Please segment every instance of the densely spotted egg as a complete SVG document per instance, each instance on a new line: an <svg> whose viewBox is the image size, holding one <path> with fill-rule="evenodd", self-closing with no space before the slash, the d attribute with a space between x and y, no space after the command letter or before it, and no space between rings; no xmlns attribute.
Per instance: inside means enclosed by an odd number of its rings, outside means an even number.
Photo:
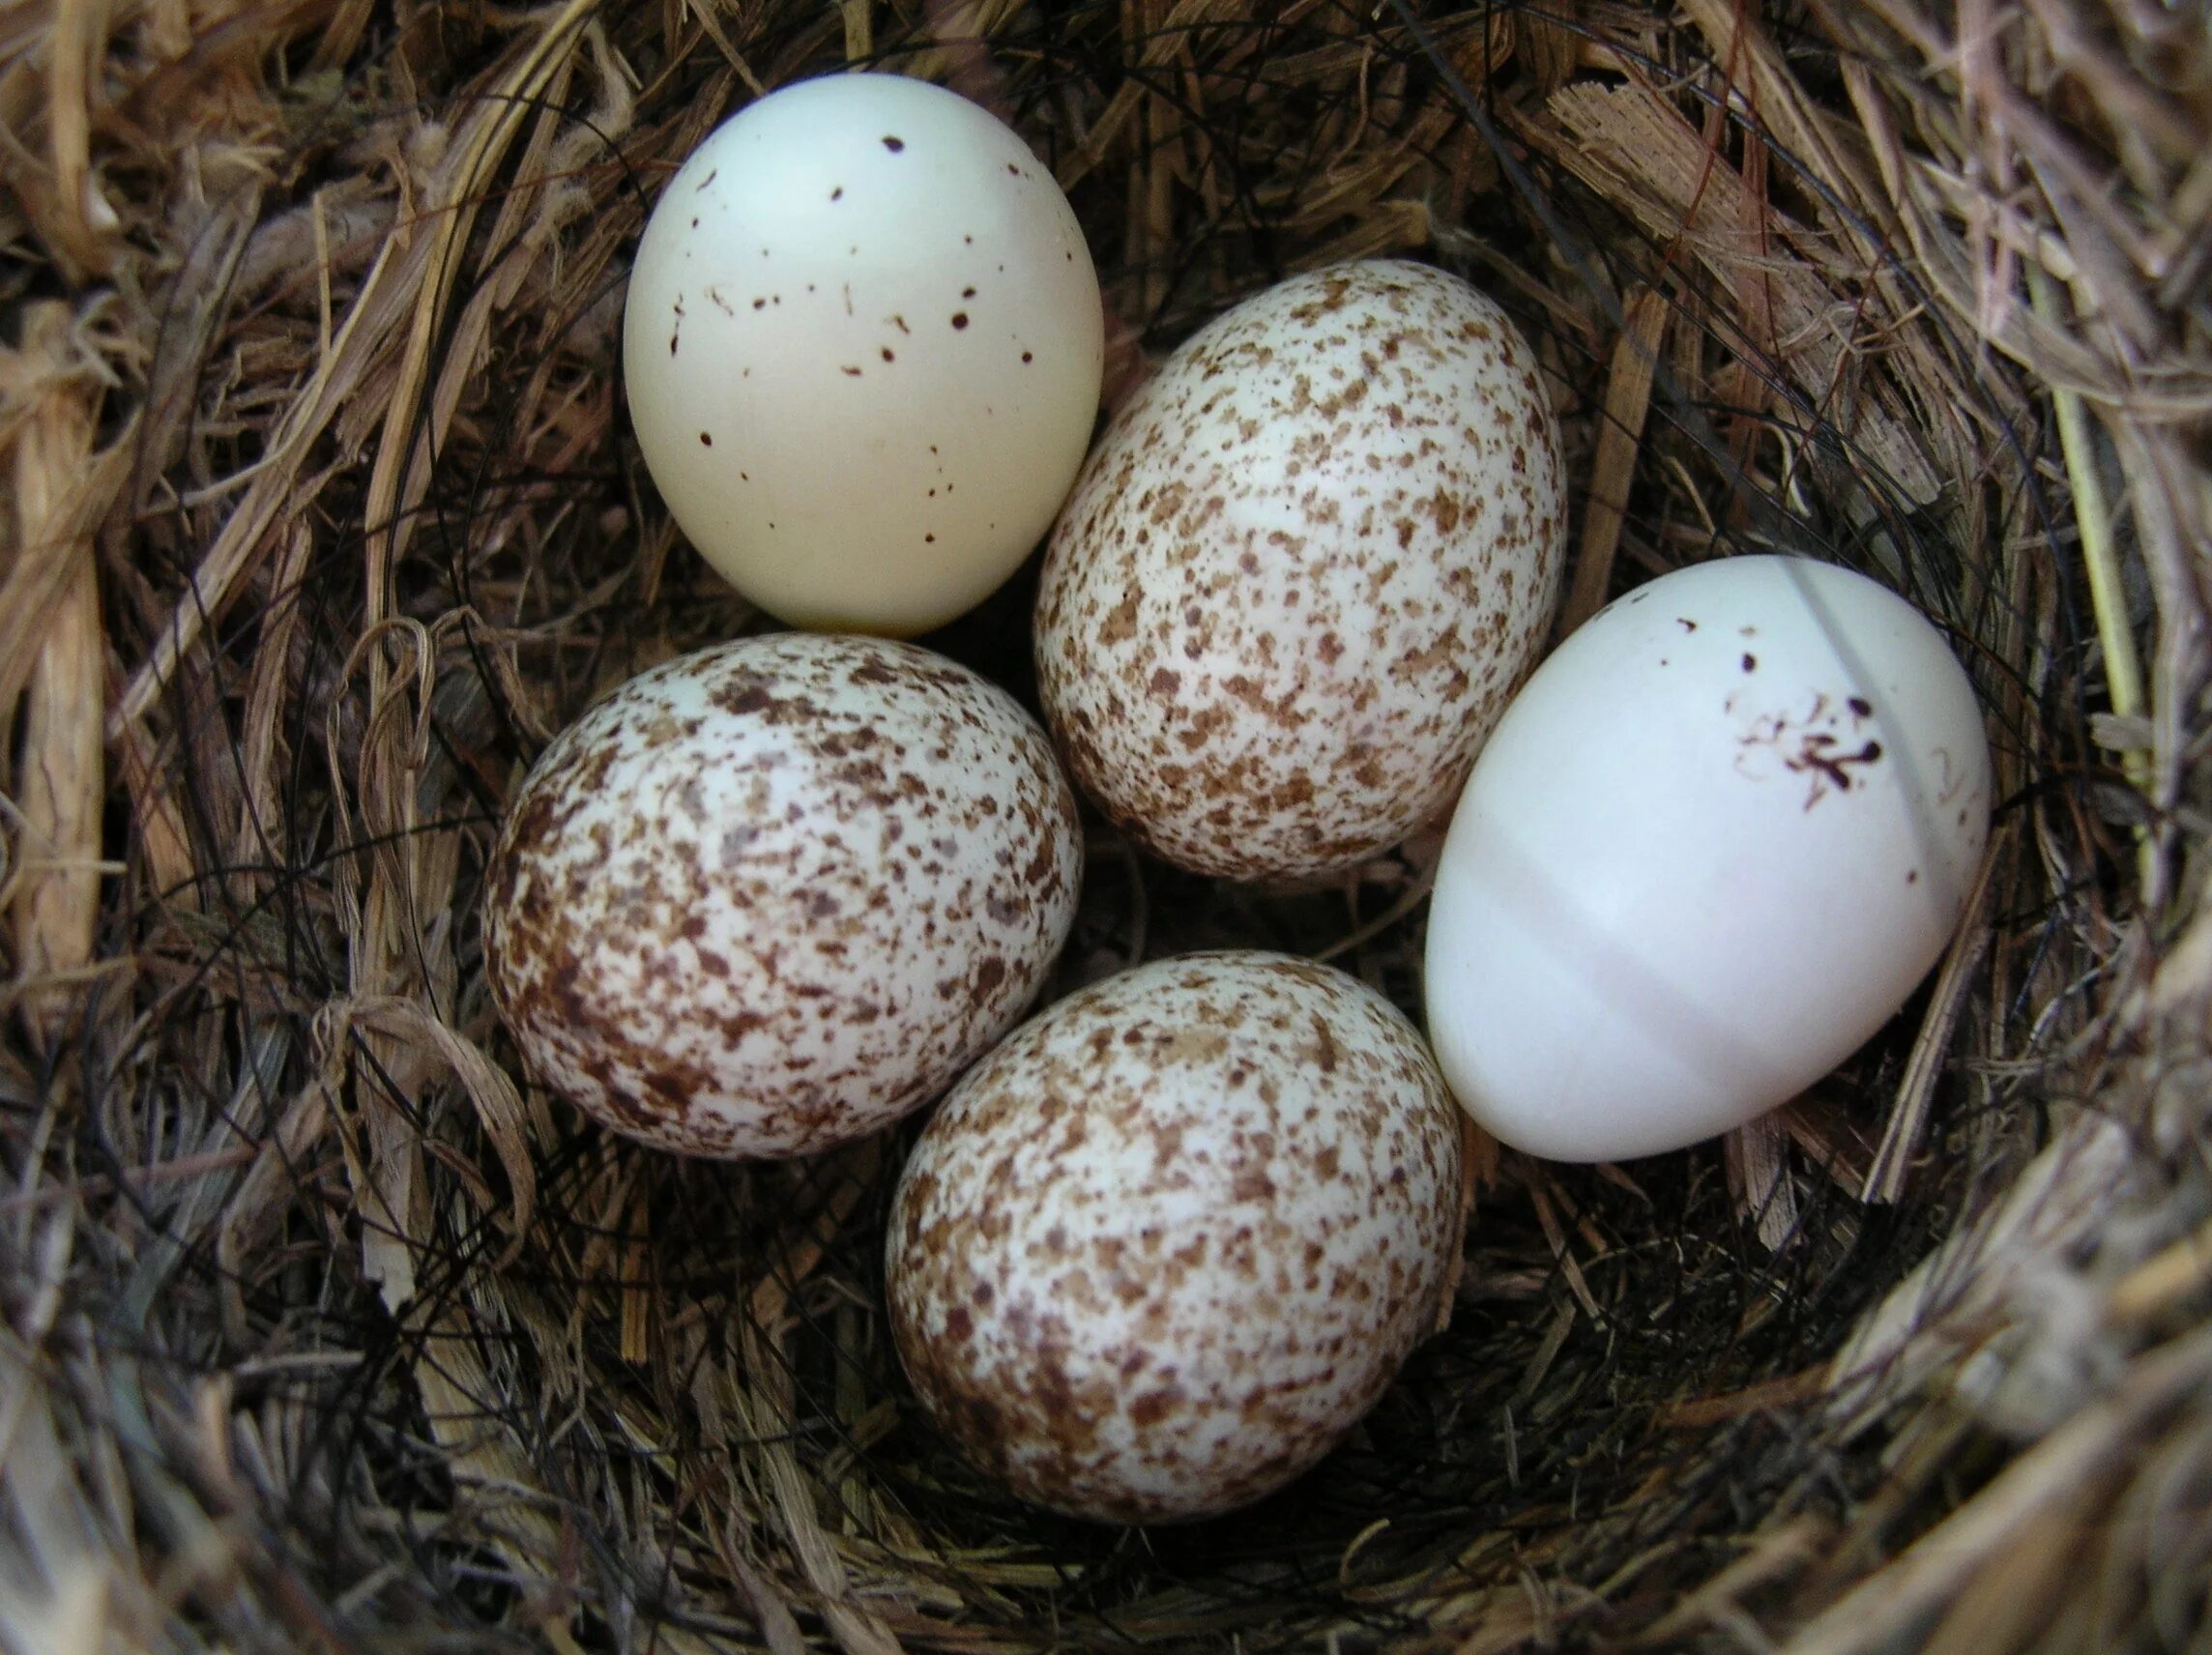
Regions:
<svg viewBox="0 0 2212 1655"><path fill-rule="evenodd" d="M891 74L840 74L795 84L751 103L711 134L685 161L656 202L636 255L625 311L625 373L633 423L649 470L684 535L742 594L785 622L812 628L906 635L929 629L968 609L999 586L1045 534L1080 465L1093 427L1103 363L1101 297L1080 227L1052 176L1015 133L975 103L940 87Z"/></svg>
<svg viewBox="0 0 2212 1655"><path fill-rule="evenodd" d="M1243 878L1313 874L1374 856L1450 805L1484 738L1535 657L1557 595L1564 520L1557 436L1530 349L1499 308L1461 279L1425 266L1380 261L1344 265L1289 280L1237 307L1192 337L1119 414L1084 470L1048 547L1035 615L1037 668L1046 714L1077 781L1123 830L1164 858L1210 874Z"/></svg>
<svg viewBox="0 0 2212 1655"><path fill-rule="evenodd" d="M1164 960L1119 974L1061 1002L1017 1031L964 1077L923 1130L897 1190L888 1239L888 1292L895 1345L925 1410L969 1457L1025 1499L1082 1517L1128 1523L1189 1520L1260 1498L1319 1461L1378 1400L1413 1346L1437 1324L1460 1234L1460 1124L1431 1056L1405 1018L1359 982L1324 965L1244 950Z"/></svg>
<svg viewBox="0 0 2212 1655"><path fill-rule="evenodd" d="M1800 1091L1848 1056L1896 1012L1948 944L1975 881L1991 819L1992 767L1974 687L1937 630L1904 599L1861 574L1801 558L1731 557L1668 574L1615 602L1577 630L1538 670L1492 737L1460 801L1440 859L1428 928L1426 990L1429 1030L1453 1090L1480 1123L1510 1146L1565 1161L1612 1160L1670 1150L1732 1127Z"/></svg>
<svg viewBox="0 0 2212 1655"><path fill-rule="evenodd" d="M913 646L864 638L789 634L741 640L676 660L630 681L551 742L514 796L487 875L483 945L492 996L531 1068L547 1084L612 1127L663 1148L717 1157L773 1157L810 1152L867 1134L928 1099L1015 1020L1039 985L1071 925L1082 862L1073 799L1041 729L1005 694L966 669Z"/></svg>

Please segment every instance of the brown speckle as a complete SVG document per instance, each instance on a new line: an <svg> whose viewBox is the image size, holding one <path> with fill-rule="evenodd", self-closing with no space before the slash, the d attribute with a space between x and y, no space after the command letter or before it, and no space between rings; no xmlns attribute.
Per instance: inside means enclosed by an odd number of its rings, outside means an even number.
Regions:
<svg viewBox="0 0 2212 1655"><path fill-rule="evenodd" d="M1229 878L1302 877L1373 857L1447 806L1543 639L1560 580L1564 517L1557 439L1528 345L1496 307L1458 279L1423 267L1377 260L1293 278L1200 331L1115 416L1080 476L1047 545L1034 619L1039 695L1080 786L1149 851L1179 865ZM1173 702L1145 692L1163 667L1181 675Z"/></svg>
<svg viewBox="0 0 2212 1655"><path fill-rule="evenodd" d="M1127 1523L1186 1519L1248 1503L1319 1460L1372 1403L1433 1321L1457 1241L1460 1119L1423 1045L1399 1014L1343 973L1283 956L1239 951L1158 961L1075 993L1019 1030L959 1082L915 1146L892 1206L887 1285L893 1341L922 1407L970 1457L1026 1499L1092 1518ZM1324 1072L1309 1062L1316 1022L1325 1024L1337 1066Z"/></svg>
<svg viewBox="0 0 2212 1655"><path fill-rule="evenodd" d="M592 709L552 743L517 792L487 875L484 956L495 1002L538 1076L607 1124L662 1147L694 1154L755 1157L809 1153L873 1131L926 1100L1011 1023L1037 987L1070 922L1082 859L1072 801L1042 734L1006 695L965 670L905 644L796 632L722 645L645 673ZM963 992L946 1003L897 987L917 964L962 979ZM951 847L935 872L893 864L903 842ZM875 902L895 877L900 903Z"/></svg>

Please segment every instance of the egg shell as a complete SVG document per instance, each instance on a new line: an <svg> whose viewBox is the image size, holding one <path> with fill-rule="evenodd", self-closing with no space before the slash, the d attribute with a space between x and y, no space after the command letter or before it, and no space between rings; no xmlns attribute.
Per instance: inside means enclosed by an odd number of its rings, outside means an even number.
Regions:
<svg viewBox="0 0 2212 1655"><path fill-rule="evenodd" d="M1557 595L1563 526L1557 438L1531 351L1504 312L1462 279L1421 265L1371 260L1295 277L1236 307L1192 337L1117 416L1077 483L1047 550L1034 624L1041 701L1076 781L1123 830L1163 858L1199 871L1239 879L1311 875L1369 858L1449 806L1484 739L1538 650Z"/></svg>
<svg viewBox="0 0 2212 1655"><path fill-rule="evenodd" d="M1014 131L964 97L894 74L840 74L795 84L747 105L704 140L659 195L637 250L626 305L625 370L631 417L647 466L684 536L743 595L785 621L807 628L912 635L956 617L997 588L1045 534L1080 465L1093 428L1103 363L1103 318L1096 277L1078 222L1054 179Z"/></svg>
<svg viewBox="0 0 2212 1655"><path fill-rule="evenodd" d="M1566 1162L1620 1159L1673 1149L1731 1128L1790 1098L1840 1063L1893 1015L1942 952L1965 908L1989 830L1992 767L1972 683L1936 628L1904 599L1857 572L1799 558L1743 557L1688 567L1644 586L1590 619L1540 667L1491 740L1457 809L1437 869L1426 949L1429 1031L1455 1093L1481 1124L1511 1147Z"/></svg>
<svg viewBox="0 0 2212 1655"><path fill-rule="evenodd" d="M788 634L739 641L678 659L628 682L551 742L513 798L487 874L483 950L492 996L530 1066L545 1083L613 1128L666 1149L720 1157L779 1157L812 1152L868 1134L933 1096L1014 1020L1036 991L1071 925L1082 867L1074 801L1042 731L1010 697L965 668L913 646L861 638Z"/></svg>
<svg viewBox="0 0 2212 1655"><path fill-rule="evenodd" d="M888 1238L888 1293L895 1344L924 1408L969 1458L1025 1499L1078 1516L1131 1524L1189 1520L1256 1500L1318 1462L1382 1395L1412 1348L1435 1325L1460 1234L1460 1123L1432 1059L1404 1016L1353 978L1307 960L1241 950L1190 956L1141 966L1065 999L1016 1031L966 1075L922 1131L897 1190Z"/></svg>

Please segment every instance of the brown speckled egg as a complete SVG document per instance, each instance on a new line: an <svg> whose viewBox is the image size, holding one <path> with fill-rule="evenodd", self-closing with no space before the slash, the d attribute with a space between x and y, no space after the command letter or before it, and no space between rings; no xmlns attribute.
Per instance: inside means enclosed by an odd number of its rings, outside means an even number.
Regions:
<svg viewBox="0 0 2212 1655"><path fill-rule="evenodd" d="M971 1460L1026 1500L1079 1516L1129 1524L1185 1520L1221 1512L1267 1495L1319 1461L1378 1400L1412 1349L1435 1325L1459 1238L1460 1126L1432 1057L1403 1016L1357 981L1323 965L1254 950L1170 958L1119 974L1062 1001L1017 1031L964 1077L926 1126L900 1180L887 1240L888 1293L895 1345L924 1408Z"/></svg>
<svg viewBox="0 0 2212 1655"><path fill-rule="evenodd" d="M667 663L627 682L551 743L514 797L487 875L483 948L493 999L532 1068L546 1084L616 1129L663 1148L725 1158L809 1153L869 1133L930 1098L1017 1018L1039 985L1071 925L1082 864L1073 799L1043 733L1011 698L965 668L913 646L851 637L779 634L727 644Z"/></svg>
<svg viewBox="0 0 2212 1655"><path fill-rule="evenodd" d="M1034 625L1044 711L1078 783L1122 829L1161 857L1203 872L1242 879L1316 874L1374 856L1447 807L1541 644L1558 591L1564 520L1557 434L1530 349L1501 309L1463 280L1426 266L1380 260L1339 266L1278 284L1195 334L1118 415L1081 475L1047 550Z"/></svg>

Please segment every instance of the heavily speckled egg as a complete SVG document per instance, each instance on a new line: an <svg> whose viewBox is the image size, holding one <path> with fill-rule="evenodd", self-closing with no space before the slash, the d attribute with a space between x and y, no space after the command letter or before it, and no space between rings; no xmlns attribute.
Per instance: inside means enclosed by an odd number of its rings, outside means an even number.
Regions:
<svg viewBox="0 0 2212 1655"><path fill-rule="evenodd" d="M1437 1324L1460 1234L1460 1124L1432 1058L1404 1017L1359 982L1324 965L1244 950L1164 960L1119 974L1061 1002L1016 1031L965 1076L925 1127L901 1179L888 1227L888 1292L895 1345L924 1408L969 1458L1024 1499L1082 1517L1128 1523L1189 1520L1247 1503L1285 1484L1323 1457L1378 1400L1413 1346Z"/></svg>
<svg viewBox="0 0 2212 1655"><path fill-rule="evenodd" d="M1658 1153L1722 1132L1794 1095L1845 1059L1897 1011L1953 936L1976 876L1991 820L1992 768L1975 689L1939 632L1905 600L1863 575L1802 558L1736 557L1682 569L1640 588L1586 623L1534 675L1478 760L1441 854L1428 928L1426 990L1429 1030L1452 1088L1477 1120L1506 1144L1570 1162Z"/></svg>
<svg viewBox="0 0 2212 1655"><path fill-rule="evenodd" d="M491 994L530 1066L544 1082L612 1127L663 1148L717 1157L774 1157L810 1152L867 1134L928 1099L1015 1020L1040 984L1071 923L1082 865L1073 800L1042 731L1008 696L964 668L911 645L860 638L788 634L737 641L673 661L628 682L551 742L513 798L487 875L483 946Z"/></svg>
<svg viewBox="0 0 2212 1655"><path fill-rule="evenodd" d="M1048 548L1034 623L1044 710L1078 782L1121 828L1161 857L1203 872L1237 878L1314 874L1374 856L1449 805L1484 738L1538 651L1557 595L1564 520L1557 435L1530 350L1506 315L1463 280L1425 266L1382 261L1343 265L1285 282L1234 309L1191 338L1119 414L1081 476Z"/></svg>
<svg viewBox="0 0 2212 1655"><path fill-rule="evenodd" d="M1052 175L1014 132L972 102L940 87L891 74L840 74L791 85L746 106L700 144L659 196L637 251L626 305L624 373L637 439L650 471L684 534L741 593L785 622L816 629L906 635L929 629L967 610L998 587L1045 534L1080 465L1093 427L1103 364L1101 296L1080 227Z"/></svg>

